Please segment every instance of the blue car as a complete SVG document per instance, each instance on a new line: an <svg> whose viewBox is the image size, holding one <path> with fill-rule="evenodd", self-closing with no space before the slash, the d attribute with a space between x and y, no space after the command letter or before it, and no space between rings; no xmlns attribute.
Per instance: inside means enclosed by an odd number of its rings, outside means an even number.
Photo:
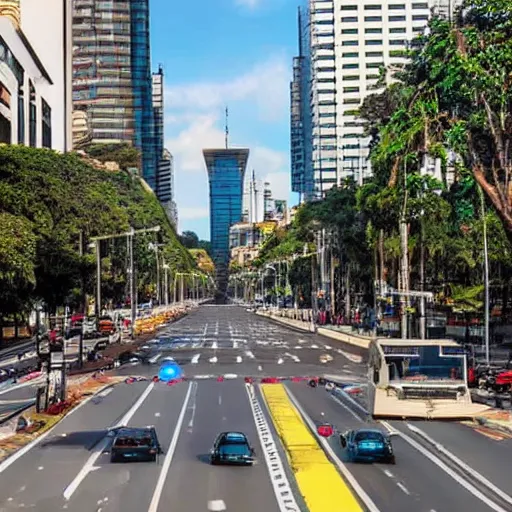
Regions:
<svg viewBox="0 0 512 512"><path fill-rule="evenodd" d="M254 456L255 452L244 433L236 432L224 432L219 435L215 441L213 447L210 452L210 463L213 465L225 464L251 466L254 464Z"/></svg>
<svg viewBox="0 0 512 512"><path fill-rule="evenodd" d="M342 446L345 450L350 461L357 462L382 462L391 464L395 464L395 457L390 438L380 430L374 429L361 429L349 431L343 435L340 435L340 441Z"/></svg>

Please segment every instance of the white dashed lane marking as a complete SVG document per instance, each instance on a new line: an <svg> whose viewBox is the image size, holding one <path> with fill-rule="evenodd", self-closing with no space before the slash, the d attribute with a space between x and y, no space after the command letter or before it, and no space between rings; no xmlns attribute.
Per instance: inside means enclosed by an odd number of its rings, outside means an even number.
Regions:
<svg viewBox="0 0 512 512"><path fill-rule="evenodd" d="M214 512L221 512L227 510L225 503L223 500L210 500L208 503L208 510Z"/></svg>

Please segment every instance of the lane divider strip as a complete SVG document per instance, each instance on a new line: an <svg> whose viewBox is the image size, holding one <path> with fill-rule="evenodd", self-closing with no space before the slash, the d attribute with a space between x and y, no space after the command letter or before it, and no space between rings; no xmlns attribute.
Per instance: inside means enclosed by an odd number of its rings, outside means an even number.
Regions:
<svg viewBox="0 0 512 512"><path fill-rule="evenodd" d="M273 436L258 398L256 397L254 387L250 384L246 384L246 389L248 396L260 443L268 469L270 478L279 508L280 512L299 512L300 508L296 501L293 491L287 476Z"/></svg>
<svg viewBox="0 0 512 512"><path fill-rule="evenodd" d="M295 475L299 489L302 494L310 512L362 512L363 508L353 493L319 445L302 419L300 414L288 396L284 386L280 384L262 384L260 386L277 431L285 447L291 467Z"/></svg>

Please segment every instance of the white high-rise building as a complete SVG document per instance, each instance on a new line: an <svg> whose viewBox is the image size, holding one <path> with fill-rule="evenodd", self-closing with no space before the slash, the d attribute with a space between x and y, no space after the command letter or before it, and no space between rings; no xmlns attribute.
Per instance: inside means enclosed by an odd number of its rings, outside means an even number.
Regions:
<svg viewBox="0 0 512 512"><path fill-rule="evenodd" d="M321 198L326 191L350 176L361 185L371 174L368 152L369 139L363 135L363 122L358 116L358 110L366 96L379 91L382 76L388 83L394 71L406 63L406 50L424 30L433 7L438 7L440 0L304 0L304 6L299 9L299 56L294 59L294 77L291 85L292 189L307 199Z"/></svg>

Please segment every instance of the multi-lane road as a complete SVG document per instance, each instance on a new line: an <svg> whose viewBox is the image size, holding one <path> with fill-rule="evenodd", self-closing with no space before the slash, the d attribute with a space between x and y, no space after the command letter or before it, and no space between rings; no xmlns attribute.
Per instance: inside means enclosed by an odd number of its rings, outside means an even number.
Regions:
<svg viewBox="0 0 512 512"><path fill-rule="evenodd" d="M300 479L296 480L259 384L246 385L243 376L297 376L330 374L347 383L364 381L365 368L359 353L315 335L296 332L235 307L221 306L201 308L167 329L164 342L150 348L159 357L171 356L179 361L190 380L171 386L150 381L119 385L104 391L75 410L38 443L0 464L0 511L28 509L46 512L65 510L80 512L122 511L127 512L194 512L224 510L235 512L281 512L285 510L306 510L307 496L301 497ZM346 461L337 438L330 439L331 459L361 503L361 510L404 512L435 512L465 510L474 512L512 510L508 469L512 451L512 441L490 439L462 424L397 422L374 424L368 420L363 410L344 395L290 380L273 386L284 386L305 421L314 425L328 421L341 430L369 425L392 432L397 461L393 467L380 464L353 464ZM137 426L155 425L164 453L157 463L131 463L111 464L108 455L108 429L122 424ZM257 464L251 468L210 466L208 454L215 436L226 430L245 431L256 449ZM123 368L123 372L152 377L157 364ZM341 503L333 503L329 512L344 510ZM322 363L320 357L329 353L332 359ZM219 382L217 376L231 376Z"/></svg>

